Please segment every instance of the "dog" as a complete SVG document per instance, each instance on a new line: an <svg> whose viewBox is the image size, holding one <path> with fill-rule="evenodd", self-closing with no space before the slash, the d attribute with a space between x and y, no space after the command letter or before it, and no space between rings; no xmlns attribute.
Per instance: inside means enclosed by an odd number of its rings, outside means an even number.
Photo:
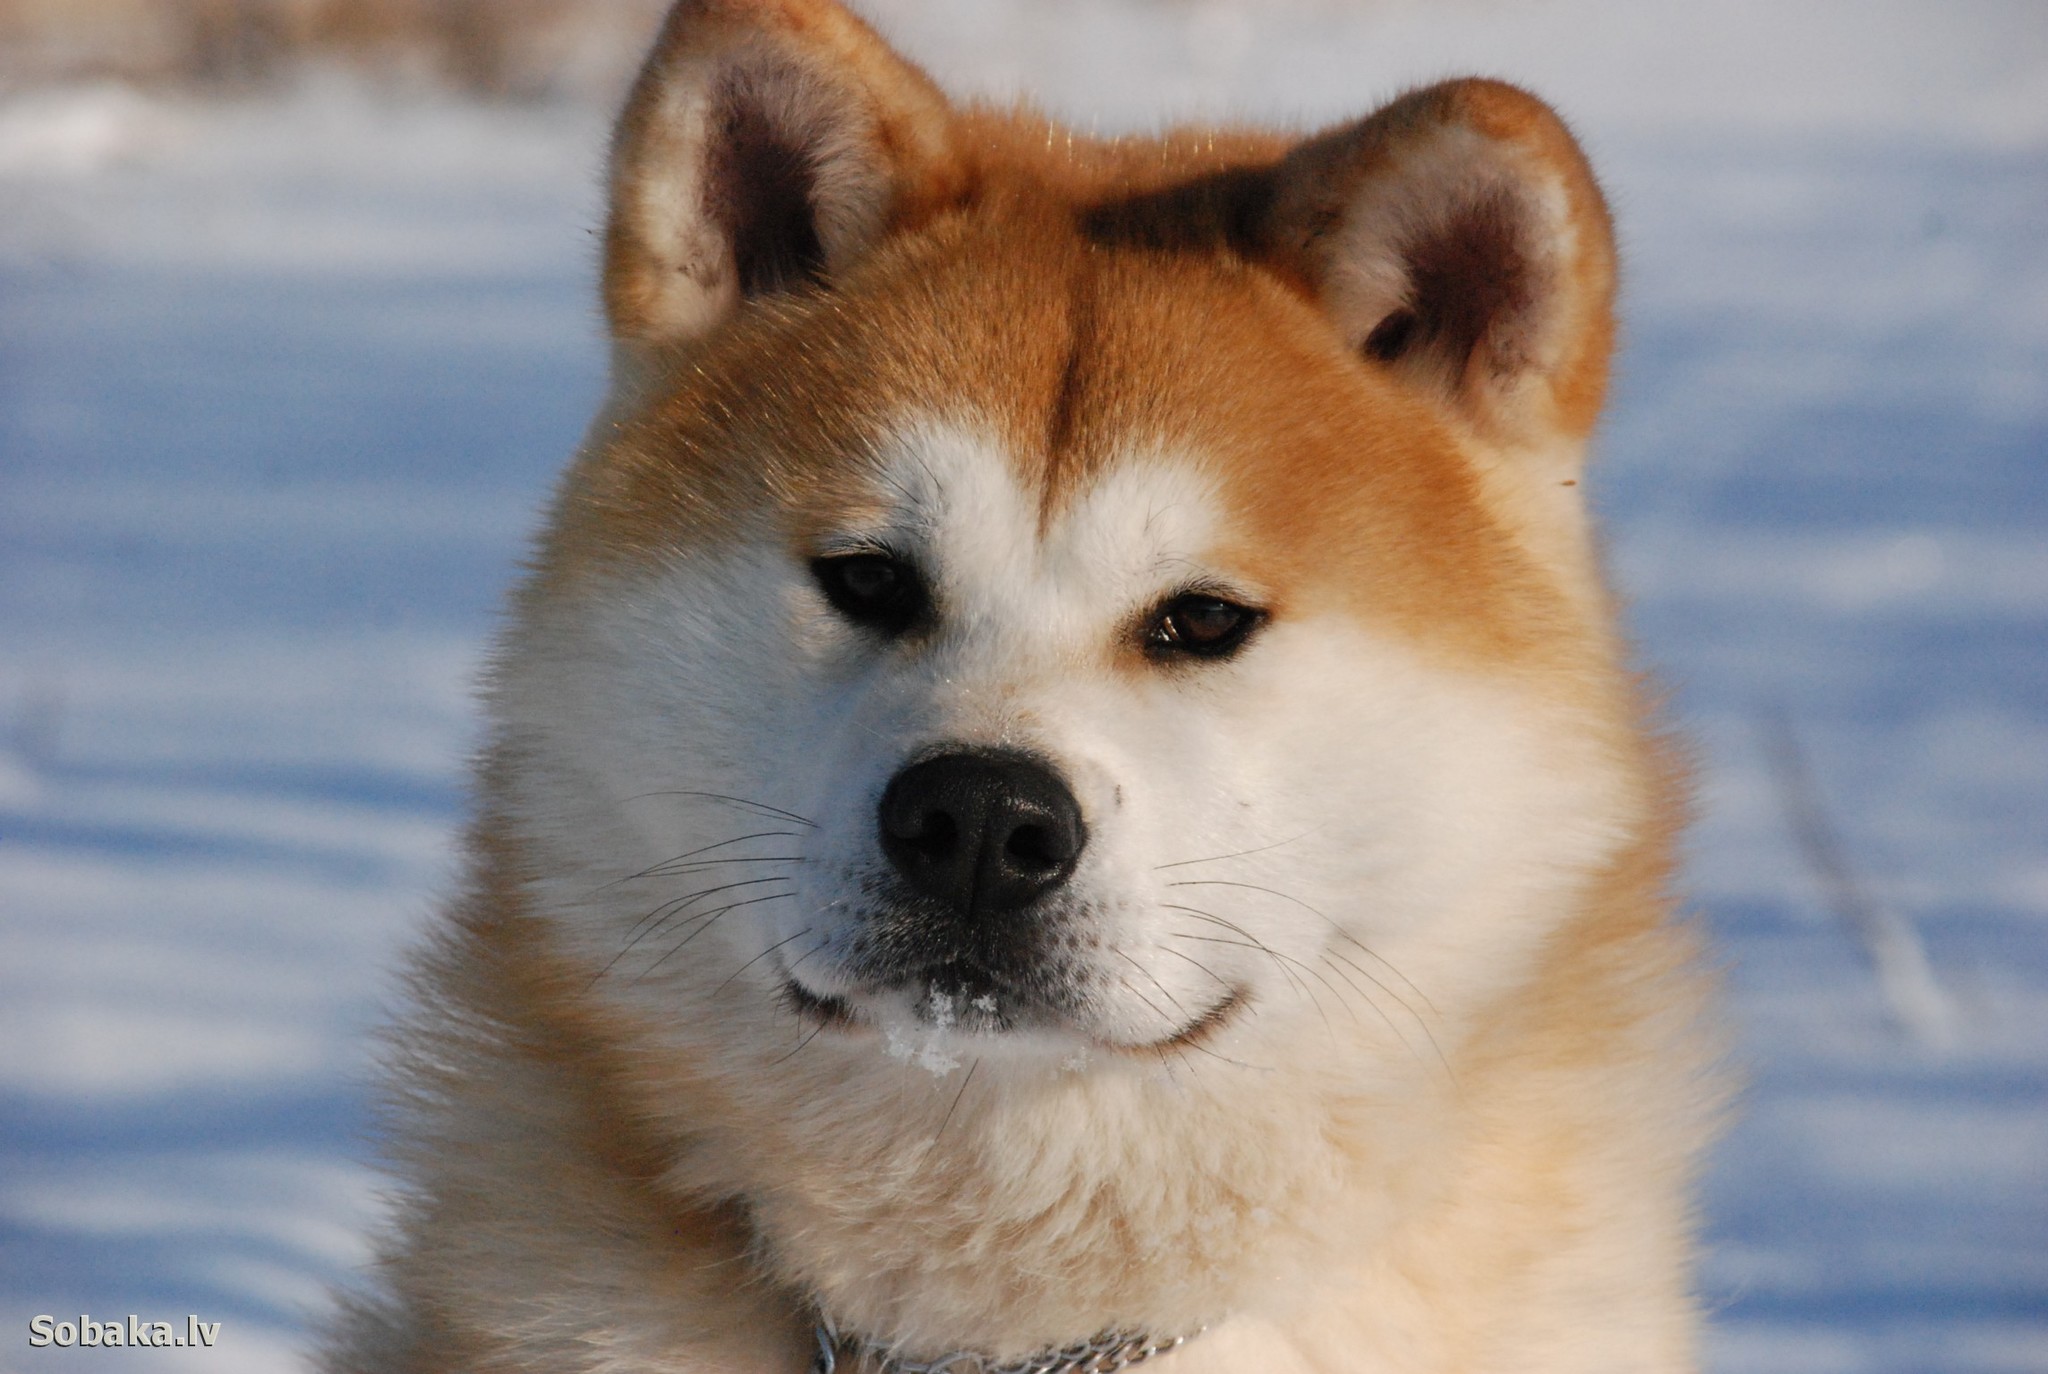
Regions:
<svg viewBox="0 0 2048 1374"><path fill-rule="evenodd" d="M603 254L613 384L565 480L493 658L466 882L417 960L392 1066L398 1195L373 1294L346 1299L320 1356L329 1374L775 1374L1160 1369L1163 1374L1525 1374L1694 1369L1692 1180L1722 1101L1711 977L1668 889L1686 784L1620 637L1580 479L1613 348L1614 239L1597 181L1559 117L1521 89L1481 78L1435 84L1317 135L1186 127L1155 138L1086 138L1029 111L958 104L833 0L686 0L669 15L616 127Z"/></svg>

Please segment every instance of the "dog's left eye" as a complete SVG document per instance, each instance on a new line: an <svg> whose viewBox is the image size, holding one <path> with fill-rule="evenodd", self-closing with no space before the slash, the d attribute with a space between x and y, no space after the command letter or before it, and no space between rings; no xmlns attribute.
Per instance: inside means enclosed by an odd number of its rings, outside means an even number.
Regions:
<svg viewBox="0 0 2048 1374"><path fill-rule="evenodd" d="M905 632L924 615L928 601L924 584L915 567L890 555L862 553L815 558L810 565L814 578L830 604L843 615L858 624L892 636Z"/></svg>
<svg viewBox="0 0 2048 1374"><path fill-rule="evenodd" d="M1144 637L1148 651L1185 653L1220 659L1237 651L1265 617L1262 611L1209 595L1189 592L1169 600L1155 612Z"/></svg>

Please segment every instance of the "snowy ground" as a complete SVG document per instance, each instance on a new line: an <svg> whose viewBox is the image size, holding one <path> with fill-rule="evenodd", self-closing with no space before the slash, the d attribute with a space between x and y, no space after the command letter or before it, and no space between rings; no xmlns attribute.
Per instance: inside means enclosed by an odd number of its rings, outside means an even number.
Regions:
<svg viewBox="0 0 2048 1374"><path fill-rule="evenodd" d="M264 105L165 105L101 90L0 101L0 1368L279 1370L327 1281L359 1263L376 1184L365 1163L365 1042L396 955L449 872L476 651L544 489L595 399L601 366L589 296L599 113L395 102L323 84ZM1024 91L1104 129L1148 125L1164 111L1334 119L1409 81L1473 68L1524 79L1575 116L1608 180L1629 247L1628 339L1599 482L1639 636L1705 755L1692 888L1725 946L1753 1093L1707 1193L1715 1369L1731 1374L2048 1371L2048 537L2048 14L2035 3L1688 4L1609 0L1384 4L894 0L876 11L957 88ZM1947 1022L1916 1038L1899 1029L1856 936L1833 918L1788 826L1764 742L1788 719L1844 847L1877 902L1923 940ZM29 1351L29 1314L223 1321L214 1355Z"/></svg>

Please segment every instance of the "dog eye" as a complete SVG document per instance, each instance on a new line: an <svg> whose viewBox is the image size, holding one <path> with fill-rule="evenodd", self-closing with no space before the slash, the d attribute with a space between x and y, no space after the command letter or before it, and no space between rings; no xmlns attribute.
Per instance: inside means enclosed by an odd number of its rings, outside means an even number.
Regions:
<svg viewBox="0 0 2048 1374"><path fill-rule="evenodd" d="M1169 600L1155 614L1146 632L1145 645L1152 652L1185 653L1218 659L1235 653L1264 618L1264 612L1208 595L1190 592Z"/></svg>
<svg viewBox="0 0 2048 1374"><path fill-rule="evenodd" d="M922 578L911 564L888 555L863 553L815 558L810 565L813 576L829 603L840 613L857 624L893 636L905 632L924 614L928 600Z"/></svg>

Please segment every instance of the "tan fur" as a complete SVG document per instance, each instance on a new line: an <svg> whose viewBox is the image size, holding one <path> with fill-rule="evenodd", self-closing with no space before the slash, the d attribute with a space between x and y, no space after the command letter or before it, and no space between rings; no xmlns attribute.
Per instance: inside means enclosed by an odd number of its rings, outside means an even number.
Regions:
<svg viewBox="0 0 2048 1374"><path fill-rule="evenodd" d="M961 1345L1009 1358L1120 1326L1209 1333L1156 1365L1164 1373L1676 1370L1693 1368L1689 1180L1718 1103L1699 955L1667 892L1684 785L1624 663L1576 484L1612 347L1613 254L1605 207L1571 136L1539 101L1497 82L1448 82L1318 138L1186 129L1155 139L1084 139L1026 110L960 109L830 0L686 0L671 17L620 122L603 292L619 351L614 393L571 471L502 645L467 886L418 963L395 1063L401 1199L377 1297L351 1305L323 1358L332 1374L802 1371L816 1308L926 1357ZM561 921L592 892L577 835L533 819L577 786L529 730L528 668L561 653L565 633L636 587L761 544L794 559L879 497L871 476L882 429L900 416L938 417L987 435L1050 530L1142 442L1184 454L1233 516L1212 561L1263 595L1274 624L1346 625L1447 683L1514 702L1597 806L1585 853L1523 883L1498 919L1498 954L1459 946L1403 973L1359 967L1407 1012L1332 1024L1314 1052L1251 1072L1206 1054L1258 1055L1259 1026L1189 1037L1177 1050L1106 1050L1107 1068L930 1093L882 1058L874 1029L824 1029L814 1051L750 1038L749 984L705 975L700 1001L667 1009L613 990ZM796 150L808 222L720 182L716 126ZM754 205L797 255L743 290L740 244L719 235ZM1145 694L1162 672L1126 635L1072 667ZM693 126L709 88L755 104ZM1401 310L1424 313L1419 335L1380 329Z"/></svg>

